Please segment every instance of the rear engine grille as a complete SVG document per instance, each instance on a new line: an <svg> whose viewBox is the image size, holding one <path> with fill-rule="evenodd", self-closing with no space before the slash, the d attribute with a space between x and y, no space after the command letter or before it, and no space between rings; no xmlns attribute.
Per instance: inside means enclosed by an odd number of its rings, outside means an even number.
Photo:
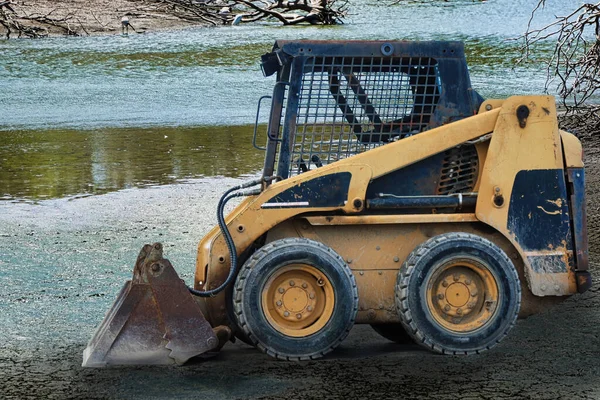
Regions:
<svg viewBox="0 0 600 400"><path fill-rule="evenodd" d="M440 181L437 191L439 195L447 195L457 193L467 193L473 191L476 183L479 167L477 151L474 145L463 145L447 150L445 153L444 161L442 165Z"/></svg>

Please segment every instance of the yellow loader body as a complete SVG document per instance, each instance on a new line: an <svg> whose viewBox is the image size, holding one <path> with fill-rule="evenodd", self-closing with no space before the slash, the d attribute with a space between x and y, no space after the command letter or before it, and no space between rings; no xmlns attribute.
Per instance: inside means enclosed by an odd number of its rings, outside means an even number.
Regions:
<svg viewBox="0 0 600 400"><path fill-rule="evenodd" d="M533 314L592 285L588 270L584 175L581 144L576 137L559 129L553 96L514 96L504 100L485 100L471 87L461 42L378 42L280 41L261 60L265 76L276 75L265 146L254 146L266 152L262 177L227 190L217 205L218 225L199 242L194 285L187 289L162 254L160 244L143 248L135 267L133 280L127 283L84 352L84 366L131 363L182 363L191 357L219 349L234 336L278 359L304 360L322 357L340 344L355 323L370 324L380 335L399 343L414 342L441 354L477 354L494 346L510 332L517 317ZM235 197L245 197L225 218L225 203Z"/></svg>

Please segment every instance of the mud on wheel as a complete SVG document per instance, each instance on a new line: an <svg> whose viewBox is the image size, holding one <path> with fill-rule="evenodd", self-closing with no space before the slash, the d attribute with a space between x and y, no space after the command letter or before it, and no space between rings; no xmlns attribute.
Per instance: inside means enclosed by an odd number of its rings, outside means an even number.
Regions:
<svg viewBox="0 0 600 400"><path fill-rule="evenodd" d="M236 280L233 300L237 323L253 344L271 356L291 360L301 360L318 358L331 351L346 337L354 323L358 307L358 293L353 275L341 257L330 248L318 242L301 238L290 238L276 241L266 245L254 253L243 266Z"/></svg>
<svg viewBox="0 0 600 400"><path fill-rule="evenodd" d="M492 347L505 337L515 323L520 307L521 291L518 276L514 266L503 250L488 240L472 234L462 233L447 233L432 238L417 247L409 256L400 269L396 289L396 303L402 323L416 342L436 352L452 354L466 354L477 353Z"/></svg>

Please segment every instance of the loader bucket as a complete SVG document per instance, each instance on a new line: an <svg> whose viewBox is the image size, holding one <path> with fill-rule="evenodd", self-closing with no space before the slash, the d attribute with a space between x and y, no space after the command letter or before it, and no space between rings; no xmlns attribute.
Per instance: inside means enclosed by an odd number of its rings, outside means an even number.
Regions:
<svg viewBox="0 0 600 400"><path fill-rule="evenodd" d="M202 314L200 307L189 292L187 287L177 274L170 262L162 257L162 244L156 243L152 245L145 245L140 252L134 270L133 279L126 282L114 304L93 336L83 354L83 367L99 367L118 364L182 364L192 357L196 356L218 347L219 341L213 330Z"/></svg>

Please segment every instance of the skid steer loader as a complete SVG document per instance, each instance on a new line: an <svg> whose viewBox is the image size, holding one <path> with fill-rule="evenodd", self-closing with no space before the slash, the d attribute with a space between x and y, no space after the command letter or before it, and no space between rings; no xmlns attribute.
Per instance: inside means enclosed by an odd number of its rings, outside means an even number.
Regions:
<svg viewBox="0 0 600 400"><path fill-rule="evenodd" d="M271 107L264 148L256 144L260 137L255 128L254 145L266 152L262 176L225 192L217 207L218 225L199 242L194 285L188 288L163 256L161 244L145 245L136 262L134 273L84 351L84 367L112 364L181 363L196 355L218 351L228 340L240 339L277 358L291 360L313 359L325 355L341 343L355 323L370 324L380 335L397 342L413 341L433 351L446 354L473 354L492 348L509 333L519 315L524 317L590 287L582 148L576 137L558 129L555 102L551 96L516 96L503 100L484 100L471 86L462 42L280 41L261 59L264 76L277 76L270 99ZM223 216L225 204L234 197L244 197L228 216Z"/></svg>

